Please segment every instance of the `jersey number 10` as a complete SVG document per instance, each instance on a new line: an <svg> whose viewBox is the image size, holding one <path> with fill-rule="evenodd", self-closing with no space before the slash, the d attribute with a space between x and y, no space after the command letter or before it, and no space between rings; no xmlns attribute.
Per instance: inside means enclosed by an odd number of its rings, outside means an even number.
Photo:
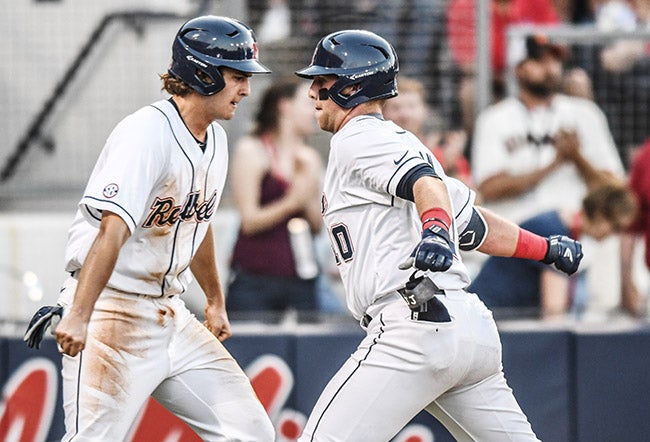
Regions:
<svg viewBox="0 0 650 442"><path fill-rule="evenodd" d="M347 262L352 260L354 251L347 226L344 224L337 224L331 227L332 244L336 246L332 248L335 256L337 265L341 264L341 260Z"/></svg>

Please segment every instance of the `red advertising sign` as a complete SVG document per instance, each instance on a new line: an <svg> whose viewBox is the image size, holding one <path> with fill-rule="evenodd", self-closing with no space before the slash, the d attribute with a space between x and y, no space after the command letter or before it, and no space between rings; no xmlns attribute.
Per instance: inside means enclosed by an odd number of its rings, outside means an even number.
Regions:
<svg viewBox="0 0 650 442"><path fill-rule="evenodd" d="M9 442L42 442L47 439L56 403L59 374L54 363L47 358L31 358L11 374L2 391L2 400L0 404L0 441ZM250 364L246 371L259 398L275 425L278 442L295 441L303 430L307 417L301 412L283 407L294 385L293 373L284 360L275 355L267 354L259 357ZM200 438L182 421L151 398L140 414L130 438L130 442L201 442ZM433 435L429 429L420 425L410 425L401 432L395 440L401 442L433 442Z"/></svg>

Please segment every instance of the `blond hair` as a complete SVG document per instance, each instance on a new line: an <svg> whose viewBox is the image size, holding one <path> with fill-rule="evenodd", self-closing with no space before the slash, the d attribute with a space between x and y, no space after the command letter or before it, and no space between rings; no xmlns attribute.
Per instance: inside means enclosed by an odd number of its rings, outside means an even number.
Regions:
<svg viewBox="0 0 650 442"><path fill-rule="evenodd" d="M161 89L167 92L171 95L181 96L185 96L193 92L193 89L188 85L168 72L160 75L159 76L162 81Z"/></svg>

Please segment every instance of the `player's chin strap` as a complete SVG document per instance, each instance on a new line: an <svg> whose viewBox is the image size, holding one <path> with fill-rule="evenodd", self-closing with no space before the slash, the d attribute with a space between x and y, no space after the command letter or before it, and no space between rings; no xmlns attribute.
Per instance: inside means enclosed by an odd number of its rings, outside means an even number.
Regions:
<svg viewBox="0 0 650 442"><path fill-rule="evenodd" d="M397 290L412 311L412 319L417 320L423 320L433 322L450 322L451 318L446 308L442 302L435 297L435 295L443 295L446 293L438 287L423 271L420 276L416 276L420 270L415 270L411 275L403 288Z"/></svg>

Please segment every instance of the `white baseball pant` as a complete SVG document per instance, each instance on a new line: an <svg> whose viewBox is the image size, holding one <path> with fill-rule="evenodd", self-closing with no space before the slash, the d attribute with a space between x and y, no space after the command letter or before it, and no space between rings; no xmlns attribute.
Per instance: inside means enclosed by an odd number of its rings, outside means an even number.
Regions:
<svg viewBox="0 0 650 442"><path fill-rule="evenodd" d="M99 297L90 321L85 349L75 357L63 356L63 401L66 431L63 441L125 441L139 412L150 395L184 421L205 441L238 441L253 442L274 440L274 429L264 409L255 394L248 379L236 362L224 347L190 312L179 297L163 298L129 294L107 289ZM71 304L77 282L74 278L68 278L58 301L65 307Z"/></svg>
<svg viewBox="0 0 650 442"><path fill-rule="evenodd" d="M538 441L506 382L501 366L501 343L492 314L476 296L462 291L447 291L445 295L437 295L451 315L451 322L438 323L412 320L410 310L398 294L383 297L367 310L372 319L367 328L367 335L356 350L326 386L309 418L299 442L357 441L366 440L376 442L389 441L417 414L424 409L441 421L458 441Z"/></svg>

